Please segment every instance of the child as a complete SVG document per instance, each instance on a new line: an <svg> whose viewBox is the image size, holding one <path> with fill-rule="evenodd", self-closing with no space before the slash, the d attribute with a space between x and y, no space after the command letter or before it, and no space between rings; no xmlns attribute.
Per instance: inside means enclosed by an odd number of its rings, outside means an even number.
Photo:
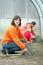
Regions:
<svg viewBox="0 0 43 65"><path fill-rule="evenodd" d="M33 41L33 38L35 38L35 33L33 29L33 28L36 24L33 20L32 22L27 24L20 28L22 33L23 35L24 33L24 35L30 43L31 42Z"/></svg>

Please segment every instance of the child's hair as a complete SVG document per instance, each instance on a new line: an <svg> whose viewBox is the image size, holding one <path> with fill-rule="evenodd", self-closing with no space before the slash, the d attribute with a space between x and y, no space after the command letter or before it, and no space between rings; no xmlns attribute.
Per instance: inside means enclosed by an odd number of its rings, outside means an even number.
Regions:
<svg viewBox="0 0 43 65"><path fill-rule="evenodd" d="M18 19L18 17L20 22L19 26L21 26L21 18L20 17L16 15L15 17L14 15L13 21L12 19L11 25L14 25L15 27L15 25L14 21Z"/></svg>
<svg viewBox="0 0 43 65"><path fill-rule="evenodd" d="M36 25L36 22L32 21L31 24Z"/></svg>
<svg viewBox="0 0 43 65"><path fill-rule="evenodd" d="M36 25L36 22L32 21L33 22L27 23L25 24L30 24L30 23L34 25Z"/></svg>

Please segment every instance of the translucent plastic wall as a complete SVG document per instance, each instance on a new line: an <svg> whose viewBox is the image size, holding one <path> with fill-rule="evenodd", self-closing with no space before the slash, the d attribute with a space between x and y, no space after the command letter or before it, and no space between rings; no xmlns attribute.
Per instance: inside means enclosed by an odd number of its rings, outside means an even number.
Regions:
<svg viewBox="0 0 43 65"><path fill-rule="evenodd" d="M31 1L32 0L0 0L0 37L1 37L5 30L10 24L11 20L13 17L13 16L18 15L21 17L22 21L22 25L24 25L29 22L34 21L36 22L35 31L36 31L36 35L40 35L40 31L39 20L39 15L37 10L35 6Z"/></svg>

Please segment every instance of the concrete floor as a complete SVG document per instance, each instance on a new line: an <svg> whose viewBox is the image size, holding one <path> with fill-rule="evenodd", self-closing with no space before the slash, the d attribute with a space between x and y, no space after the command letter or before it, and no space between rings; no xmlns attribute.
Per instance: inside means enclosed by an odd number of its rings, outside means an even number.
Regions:
<svg viewBox="0 0 43 65"><path fill-rule="evenodd" d="M41 43L34 43L32 44L33 46L32 50L33 54L31 55L20 55L22 54L16 55L1 55L0 53L0 65L43 65L43 42L39 42Z"/></svg>

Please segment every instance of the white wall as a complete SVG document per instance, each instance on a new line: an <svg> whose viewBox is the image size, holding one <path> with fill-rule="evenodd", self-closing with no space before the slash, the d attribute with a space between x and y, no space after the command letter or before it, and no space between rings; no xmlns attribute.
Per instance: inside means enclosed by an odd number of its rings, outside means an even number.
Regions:
<svg viewBox="0 0 43 65"><path fill-rule="evenodd" d="M0 29L1 31L4 31L8 26L10 24L11 21L10 21L13 18L13 16L18 15L22 18L22 21L23 22L22 25L24 25L25 23L29 22L29 19L31 21L31 20L35 20L36 23L35 30L37 35L40 35L39 16L40 16L40 13L38 13L40 10L39 10L39 7L37 8L38 5L37 4L36 1L39 3L39 6L41 1L40 0L38 1L38 0L32 0L33 2L36 3L34 7L34 4L31 2L31 0L0 0ZM43 23L42 23L43 20L42 19L43 19L41 16L41 20L42 20L41 22L41 25L42 25L41 27L41 33L43 29L43 27L42 27L43 26ZM42 5L40 6L42 10ZM38 12L37 12L37 9L38 9ZM43 12L43 10L42 11ZM2 33L0 32L0 33ZM37 6L36 5L37 5ZM35 6L36 6L36 7ZM36 8L37 8L37 9ZM42 16L42 15L41 15Z"/></svg>

